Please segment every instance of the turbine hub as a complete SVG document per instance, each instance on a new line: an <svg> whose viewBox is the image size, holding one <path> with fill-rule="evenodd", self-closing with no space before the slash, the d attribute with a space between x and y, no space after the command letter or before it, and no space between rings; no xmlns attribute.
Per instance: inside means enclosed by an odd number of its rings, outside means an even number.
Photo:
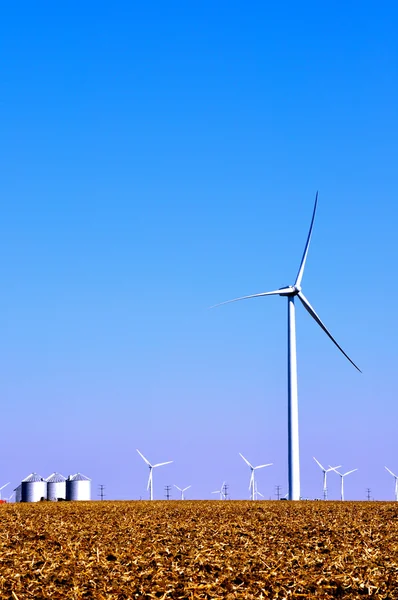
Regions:
<svg viewBox="0 0 398 600"><path fill-rule="evenodd" d="M279 287L280 292L279 295L282 296L294 296L298 294L301 290L301 286L297 286L296 285L292 286L287 286L280 288Z"/></svg>

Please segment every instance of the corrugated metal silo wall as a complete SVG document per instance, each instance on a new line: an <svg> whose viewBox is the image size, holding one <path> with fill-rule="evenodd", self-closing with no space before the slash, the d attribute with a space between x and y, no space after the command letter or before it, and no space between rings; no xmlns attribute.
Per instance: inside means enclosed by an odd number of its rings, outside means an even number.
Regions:
<svg viewBox="0 0 398 600"><path fill-rule="evenodd" d="M66 499L72 501L87 500L91 500L91 481L85 480L67 480L66 485Z"/></svg>
<svg viewBox="0 0 398 600"><path fill-rule="evenodd" d="M65 481L60 481L56 482L47 482L47 499L53 501L60 499L66 499L66 485Z"/></svg>
<svg viewBox="0 0 398 600"><path fill-rule="evenodd" d="M44 481L23 481L21 484L21 502L39 502L42 498L47 499L47 483Z"/></svg>

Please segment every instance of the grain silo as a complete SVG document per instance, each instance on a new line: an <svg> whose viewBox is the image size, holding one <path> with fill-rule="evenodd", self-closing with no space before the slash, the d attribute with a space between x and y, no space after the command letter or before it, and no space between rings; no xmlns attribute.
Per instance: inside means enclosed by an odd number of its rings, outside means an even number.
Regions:
<svg viewBox="0 0 398 600"><path fill-rule="evenodd" d="M69 476L66 481L66 500L72 501L81 500L91 500L91 480L87 477L80 473L77 474Z"/></svg>
<svg viewBox="0 0 398 600"><path fill-rule="evenodd" d="M47 486L47 499L51 501L56 501L60 499L65 501L66 495L66 478L59 473L55 472L46 478Z"/></svg>
<svg viewBox="0 0 398 600"><path fill-rule="evenodd" d="M21 502L37 502L42 499L46 499L47 495L47 483L41 476L36 473L33 473L21 481Z"/></svg>
<svg viewBox="0 0 398 600"><path fill-rule="evenodd" d="M17 503L21 502L22 496L22 484L20 484L13 490L15 493L15 502Z"/></svg>

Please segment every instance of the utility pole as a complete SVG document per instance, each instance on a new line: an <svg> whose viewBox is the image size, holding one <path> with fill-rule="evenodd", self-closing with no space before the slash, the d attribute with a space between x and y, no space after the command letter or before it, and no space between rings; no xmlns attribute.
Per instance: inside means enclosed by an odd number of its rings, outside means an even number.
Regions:
<svg viewBox="0 0 398 600"><path fill-rule="evenodd" d="M281 487L280 485L276 485L276 487L275 485L276 491L275 495L277 496L277 500L280 500L281 494Z"/></svg>
<svg viewBox="0 0 398 600"><path fill-rule="evenodd" d="M170 485L166 485L164 489L165 489L165 496L167 500L170 500L171 494L171 487Z"/></svg>
<svg viewBox="0 0 398 600"><path fill-rule="evenodd" d="M105 496L104 491L105 489L105 485L103 484L101 484L98 486L99 488L98 496L100 496L100 500L103 501Z"/></svg>
<svg viewBox="0 0 398 600"><path fill-rule="evenodd" d="M367 494L367 500L370 501L371 497L371 488L366 488Z"/></svg>
<svg viewBox="0 0 398 600"><path fill-rule="evenodd" d="M223 499L225 500L229 499L229 493L228 495L229 485L225 483L222 490L223 495Z"/></svg>

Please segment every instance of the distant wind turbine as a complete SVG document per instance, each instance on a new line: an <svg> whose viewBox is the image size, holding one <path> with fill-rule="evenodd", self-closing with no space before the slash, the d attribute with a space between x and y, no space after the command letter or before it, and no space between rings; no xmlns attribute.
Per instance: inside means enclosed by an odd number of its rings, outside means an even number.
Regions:
<svg viewBox="0 0 398 600"><path fill-rule="evenodd" d="M267 467L272 465L274 463L265 464L257 466L253 466L240 452L239 454L241 457L251 469L251 472L249 484L249 489L251 493L251 500L255 500L255 470Z"/></svg>
<svg viewBox="0 0 398 600"><path fill-rule="evenodd" d="M149 467L149 476L148 480L147 489L149 490L149 494L150 500L153 500L153 469L162 466L169 464L170 464L174 461L169 461L152 465L138 449L137 450L138 454L139 454Z"/></svg>
<svg viewBox="0 0 398 600"><path fill-rule="evenodd" d="M10 482L9 482L5 484L1 487L0 488L0 501L2 498L1 494L1 490L2 490L7 486L8 486Z"/></svg>
<svg viewBox="0 0 398 600"><path fill-rule="evenodd" d="M214 494L219 494L219 499L221 500L225 500L225 481L224 481L221 486L220 490L217 490L210 493Z"/></svg>
<svg viewBox="0 0 398 600"><path fill-rule="evenodd" d="M398 501L398 476L394 474L391 470L386 467L384 468L394 477L395 481L395 501Z"/></svg>
<svg viewBox="0 0 398 600"><path fill-rule="evenodd" d="M335 467L330 467L327 469L324 468L318 460L314 457L313 458L320 468L322 469L323 473L323 494L325 501L327 498L327 473L331 471L341 467L341 465L339 465Z"/></svg>
<svg viewBox="0 0 398 600"><path fill-rule="evenodd" d="M242 300L274 295L286 297L288 301L288 473L289 487L288 496L289 500L300 500L300 475L299 442L298 399L296 345L295 311L294 298L297 296L307 311L323 330L342 353L360 373L359 368L349 357L333 337L321 320L307 299L302 292L301 284L303 276L312 234L318 199L317 191L310 228L299 269L294 285L281 288L277 290L244 296L218 304L210 308Z"/></svg>
<svg viewBox="0 0 398 600"><path fill-rule="evenodd" d="M182 489L176 485L174 483L174 488L175 486L181 493L181 500L185 500L184 492L190 488L191 488L191 485L186 487Z"/></svg>
<svg viewBox="0 0 398 600"><path fill-rule="evenodd" d="M331 469L337 473L341 478L341 501L344 501L344 477L358 470L357 468L349 471L343 474L336 470L338 469L336 468L331 467Z"/></svg>

